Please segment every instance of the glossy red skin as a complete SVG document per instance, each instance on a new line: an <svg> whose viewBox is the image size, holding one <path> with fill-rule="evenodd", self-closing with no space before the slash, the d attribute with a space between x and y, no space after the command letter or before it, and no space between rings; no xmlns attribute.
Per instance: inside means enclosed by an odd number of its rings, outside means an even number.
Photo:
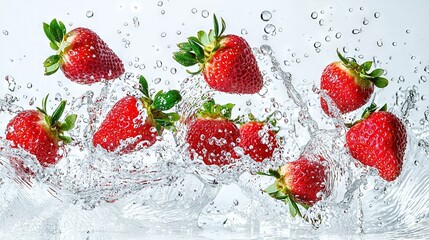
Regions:
<svg viewBox="0 0 429 240"><path fill-rule="evenodd" d="M58 144L59 141L47 127L44 119L44 115L35 110L27 110L19 113L11 120L7 126L6 135L6 139L12 142L11 146L17 148L21 148L35 156L42 166L45 167L57 163L62 157L59 153L60 148ZM16 165L22 165L18 160Z"/></svg>
<svg viewBox="0 0 429 240"><path fill-rule="evenodd" d="M116 151L121 144L121 142L129 138L134 138L138 136L142 136L139 139L129 144L118 152L121 154L126 154L138 150L136 148L139 143L143 142L142 146L147 147L151 146L156 142L158 134L155 130L155 124L151 115L147 116L144 123L138 107L138 101L143 105L140 99L131 96L127 96L118 101L108 113L106 117L93 137L93 145L95 146L99 145L104 149L110 152Z"/></svg>
<svg viewBox="0 0 429 240"><path fill-rule="evenodd" d="M229 93L252 94L259 92L263 85L263 78L259 70L255 56L254 56L248 43L241 37L234 35L225 35L220 42L221 47L217 50L204 66L203 73L205 79L209 86L218 91Z"/></svg>
<svg viewBox="0 0 429 240"><path fill-rule="evenodd" d="M188 149L193 160L194 158L194 153L202 157L203 161L206 165L216 165L221 166L226 165L234 161L238 158L234 148L238 146L240 135L239 130L235 124L225 119L221 119L197 118L190 126L187 133L186 140L189 145ZM213 138L218 139L216 140L223 139L226 141L217 144L213 142Z"/></svg>
<svg viewBox="0 0 429 240"><path fill-rule="evenodd" d="M293 197L296 202L309 206L313 206L317 202L321 200L321 195L317 193L322 192L326 194L326 187L325 183L326 179L326 168L321 162L309 160L304 157L300 157L299 159L293 162L288 163L281 167L280 173L282 177L281 184L286 187L287 194ZM319 158L323 161L323 158Z"/></svg>
<svg viewBox="0 0 429 240"><path fill-rule="evenodd" d="M360 77L356 76L341 63L343 62L335 62L328 65L324 70L321 77L321 89L326 91L342 114L350 112L355 110L366 104L369 100L374 90L373 84L369 81L360 79ZM328 110L328 106L325 100L321 97L320 101L323 110L326 114L331 115ZM364 81L360 87L355 81Z"/></svg>
<svg viewBox="0 0 429 240"><path fill-rule="evenodd" d="M67 78L75 82L82 84L90 84L98 82L103 79L108 80L116 79L126 71L122 62L117 56L97 34L89 29L85 28L76 28L68 33L66 36L66 41L72 42L63 52L61 68Z"/></svg>
<svg viewBox="0 0 429 240"><path fill-rule="evenodd" d="M250 122L242 125L240 129L240 147L243 148L245 154L250 156L253 160L257 162L261 162L266 159L271 159L274 151L277 146L276 134L272 131L268 129L264 129L265 124L260 122Z"/></svg>
<svg viewBox="0 0 429 240"><path fill-rule="evenodd" d="M348 131L346 137L347 145L353 158L368 166L377 168L380 176L387 181L393 181L400 175L407 142L407 135L405 127L401 120L391 113L387 112L375 112L370 115L370 117L355 125Z"/></svg>

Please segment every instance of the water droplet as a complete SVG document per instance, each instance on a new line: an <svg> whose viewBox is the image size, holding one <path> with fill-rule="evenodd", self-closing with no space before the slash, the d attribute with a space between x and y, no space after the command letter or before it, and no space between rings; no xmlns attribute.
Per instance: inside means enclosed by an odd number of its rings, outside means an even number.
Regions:
<svg viewBox="0 0 429 240"><path fill-rule="evenodd" d="M375 18L379 18L380 17L380 13L379 12L375 12L374 15Z"/></svg>
<svg viewBox="0 0 429 240"><path fill-rule="evenodd" d="M181 35L181 31L179 29L176 33L177 35Z"/></svg>
<svg viewBox="0 0 429 240"><path fill-rule="evenodd" d="M123 23L124 26L128 26L128 23L126 22Z"/></svg>
<svg viewBox="0 0 429 240"><path fill-rule="evenodd" d="M408 29L405 31L408 35L410 33L410 29Z"/></svg>
<svg viewBox="0 0 429 240"><path fill-rule="evenodd" d="M420 75L419 83L423 83L427 82L427 80L426 76L422 75L421 77Z"/></svg>
<svg viewBox="0 0 429 240"><path fill-rule="evenodd" d="M343 47L343 51L344 53L348 53L349 51L350 50L346 47Z"/></svg>
<svg viewBox="0 0 429 240"><path fill-rule="evenodd" d="M273 35L275 35L275 33L276 27L272 24L267 24L264 29L265 33Z"/></svg>
<svg viewBox="0 0 429 240"><path fill-rule="evenodd" d="M237 206L239 205L239 201L236 199L234 199L233 202L234 205Z"/></svg>
<svg viewBox="0 0 429 240"><path fill-rule="evenodd" d="M266 45L262 45L260 48L260 49L263 54L270 55L272 54L272 50L270 46Z"/></svg>
<svg viewBox="0 0 429 240"><path fill-rule="evenodd" d="M320 48L321 47L321 43L319 42L315 42L314 45L315 48Z"/></svg>
<svg viewBox="0 0 429 240"><path fill-rule="evenodd" d="M399 82L404 82L405 80L404 76L400 75L402 76L399 76Z"/></svg>
<svg viewBox="0 0 429 240"><path fill-rule="evenodd" d="M32 97L29 101L29 105L31 106L35 103L36 99L36 97Z"/></svg>
<svg viewBox="0 0 429 240"><path fill-rule="evenodd" d="M176 74L177 73L177 69L175 68L171 68L170 70L171 74Z"/></svg>
<svg viewBox="0 0 429 240"><path fill-rule="evenodd" d="M165 10L161 10L161 14L164 15L165 14Z"/></svg>
<svg viewBox="0 0 429 240"><path fill-rule="evenodd" d="M424 114L426 121L429 121L429 109L425 111Z"/></svg>
<svg viewBox="0 0 429 240"><path fill-rule="evenodd" d="M319 20L319 25L322 26L324 25L324 20L322 19Z"/></svg>
<svg viewBox="0 0 429 240"><path fill-rule="evenodd" d="M161 82L161 78L155 78L154 81L155 84L159 84Z"/></svg>
<svg viewBox="0 0 429 240"><path fill-rule="evenodd" d="M164 32L162 32L161 35L161 37L166 37L167 34Z"/></svg>
<svg viewBox="0 0 429 240"><path fill-rule="evenodd" d="M28 83L27 86L28 89L31 89L32 87L32 83Z"/></svg>
<svg viewBox="0 0 429 240"><path fill-rule="evenodd" d="M326 36L325 39L326 42L330 42L331 38L330 36Z"/></svg>
<svg viewBox="0 0 429 240"><path fill-rule="evenodd" d="M392 42L392 46L397 46L397 42Z"/></svg>
<svg viewBox="0 0 429 240"><path fill-rule="evenodd" d="M342 35L342 33L341 32L337 32L335 36L337 39L340 39Z"/></svg>
<svg viewBox="0 0 429 240"><path fill-rule="evenodd" d="M191 11L194 15L195 14L197 13L197 9L196 8L192 8Z"/></svg>
<svg viewBox="0 0 429 240"><path fill-rule="evenodd" d="M382 40L378 40L380 41L377 41L377 45L378 47L382 47L383 45L383 44Z"/></svg>
<svg viewBox="0 0 429 240"><path fill-rule="evenodd" d="M87 11L86 13L86 17L91 18L94 16L94 12L90 11Z"/></svg>
<svg viewBox="0 0 429 240"><path fill-rule="evenodd" d="M158 60L156 62L156 66L159 68L163 67L162 66L162 61Z"/></svg>
<svg viewBox="0 0 429 240"><path fill-rule="evenodd" d="M266 10L262 12L261 15L261 19L264 21L269 21L272 17L272 16L271 12L270 12Z"/></svg>
<svg viewBox="0 0 429 240"><path fill-rule="evenodd" d="M247 35L248 33L249 32L245 29L242 29L241 32L242 35Z"/></svg>
<svg viewBox="0 0 429 240"><path fill-rule="evenodd" d="M10 75L7 75L6 74L5 79L8 83L8 88L12 93L15 89L16 85L15 79Z"/></svg>
<svg viewBox="0 0 429 240"><path fill-rule="evenodd" d="M353 12L353 8L349 8L348 10L349 12Z"/></svg>
<svg viewBox="0 0 429 240"><path fill-rule="evenodd" d="M360 8L361 11L365 9L364 8L362 5Z"/></svg>
<svg viewBox="0 0 429 240"><path fill-rule="evenodd" d="M201 13L201 14L203 18L207 18L209 15L209 11L205 10L204 9Z"/></svg>
<svg viewBox="0 0 429 240"><path fill-rule="evenodd" d="M318 15L318 13L316 12L312 12L311 15L312 20L313 19L317 19Z"/></svg>
<svg viewBox="0 0 429 240"><path fill-rule="evenodd" d="M364 25L368 25L369 24L369 20L365 18L363 21L363 23Z"/></svg>
<svg viewBox="0 0 429 240"><path fill-rule="evenodd" d="M429 65L427 65L426 67L425 65L424 71L427 73L429 73Z"/></svg>
<svg viewBox="0 0 429 240"><path fill-rule="evenodd" d="M140 25L139 19L137 17L133 17L133 23L135 27L139 27Z"/></svg>
<svg viewBox="0 0 429 240"><path fill-rule="evenodd" d="M163 4L162 0L161 2L160 0L157 5L160 6L164 5Z"/></svg>
<svg viewBox="0 0 429 240"><path fill-rule="evenodd" d="M356 35L357 34L361 33L362 29L354 29L353 28L352 33Z"/></svg>
<svg viewBox="0 0 429 240"><path fill-rule="evenodd" d="M7 30L3 30L2 33L7 36L8 34L9 36L9 32Z"/></svg>

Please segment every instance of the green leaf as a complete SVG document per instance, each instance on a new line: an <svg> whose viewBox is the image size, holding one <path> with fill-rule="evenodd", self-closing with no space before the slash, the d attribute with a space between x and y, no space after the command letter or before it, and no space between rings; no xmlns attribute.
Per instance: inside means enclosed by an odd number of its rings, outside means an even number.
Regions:
<svg viewBox="0 0 429 240"><path fill-rule="evenodd" d="M141 75L139 78L140 90L143 94L145 96L148 98L150 98L148 88L148 83L144 76Z"/></svg>
<svg viewBox="0 0 429 240"><path fill-rule="evenodd" d="M59 21L59 25L61 30L63 34L63 36L66 35L66 28L64 24L62 23L64 22Z"/></svg>
<svg viewBox="0 0 429 240"><path fill-rule="evenodd" d="M214 25L214 33L216 37L217 37L221 36L219 34L219 24L216 16L214 13L213 17Z"/></svg>
<svg viewBox="0 0 429 240"><path fill-rule="evenodd" d="M181 51L173 53L173 57L177 62L186 67L192 66L198 63L198 62L194 53L186 51Z"/></svg>
<svg viewBox="0 0 429 240"><path fill-rule="evenodd" d="M363 112L361 117L364 119L368 118L372 113L376 111L377 107L377 106L373 101L370 106L365 109L364 112Z"/></svg>
<svg viewBox="0 0 429 240"><path fill-rule="evenodd" d="M375 78L374 78L371 80L374 84L376 86L379 88L383 88L387 86L389 82L386 78L381 77L377 77Z"/></svg>
<svg viewBox="0 0 429 240"><path fill-rule="evenodd" d="M189 51L193 50L192 49L191 46L189 42L182 42L184 43L180 43L176 45L178 46L180 50Z"/></svg>
<svg viewBox="0 0 429 240"><path fill-rule="evenodd" d="M58 70L60 66L60 64L58 63L56 64L55 64L49 67L45 67L45 70L44 75L48 76L53 74L58 71Z"/></svg>
<svg viewBox="0 0 429 240"><path fill-rule="evenodd" d="M366 61L368 62L364 62L361 66L361 67L364 71L366 73L370 69L372 65L372 61Z"/></svg>
<svg viewBox="0 0 429 240"><path fill-rule="evenodd" d="M77 115L75 114L71 114L66 117L63 123L59 126L62 131L68 131L74 128L77 117Z"/></svg>
<svg viewBox="0 0 429 240"><path fill-rule="evenodd" d="M53 66L53 65L58 63L61 57L58 55L52 55L46 59L43 64L45 66L43 67L48 67Z"/></svg>
<svg viewBox="0 0 429 240"><path fill-rule="evenodd" d="M167 113L167 117L168 116L170 121L175 122L180 120L180 116L179 114L175 112L170 112L172 113Z"/></svg>
<svg viewBox="0 0 429 240"><path fill-rule="evenodd" d="M61 117L64 111L66 104L66 100L62 100L64 101L61 101L57 108L55 110L52 115L52 118L51 125L54 125Z"/></svg>
<svg viewBox="0 0 429 240"><path fill-rule="evenodd" d="M382 76L382 75L384 72L384 70L382 69L376 69L372 71L369 75L374 78L376 78Z"/></svg>
<svg viewBox="0 0 429 240"><path fill-rule="evenodd" d="M200 63L204 63L204 51L202 47L200 45L196 40L196 38L189 37L191 38L188 39L192 49L196 56L196 58Z"/></svg>
<svg viewBox="0 0 429 240"><path fill-rule="evenodd" d="M155 126L156 132L157 130L158 135L161 135L163 130L163 128L160 124L156 124Z"/></svg>
<svg viewBox="0 0 429 240"><path fill-rule="evenodd" d="M49 95L48 93L42 100L42 108L47 115L47 102Z"/></svg>
<svg viewBox="0 0 429 240"><path fill-rule="evenodd" d="M157 93L152 104L152 108L157 110L161 110L162 111L171 109L174 105L182 100L182 98L179 91L177 90L171 90L165 93L161 91Z"/></svg>
<svg viewBox="0 0 429 240"><path fill-rule="evenodd" d="M63 36L64 36L63 31L59 25L58 21L55 19L53 19L50 24L50 31L54 37L57 42L60 43L62 42Z"/></svg>
<svg viewBox="0 0 429 240"><path fill-rule="evenodd" d="M71 137L62 135L61 134L57 136L66 144L71 143L73 140Z"/></svg>
<svg viewBox="0 0 429 240"><path fill-rule="evenodd" d="M52 42L50 42L50 47L54 50L56 51L59 50L59 46Z"/></svg>
<svg viewBox="0 0 429 240"><path fill-rule="evenodd" d="M382 106L383 107L378 110L380 111L387 111L387 104L385 104Z"/></svg>
<svg viewBox="0 0 429 240"><path fill-rule="evenodd" d="M272 174L270 175L278 179L281 177L279 172L273 169L269 169L269 173Z"/></svg>
<svg viewBox="0 0 429 240"><path fill-rule="evenodd" d="M277 188L277 187L275 183L272 184L266 188L264 189L264 193L265 192L271 195L272 194L273 194L279 191Z"/></svg>
<svg viewBox="0 0 429 240"><path fill-rule="evenodd" d="M51 117L49 115L45 115L45 118L44 116L46 124L49 126L53 125L51 123Z"/></svg>
<svg viewBox="0 0 429 240"><path fill-rule="evenodd" d="M265 176L271 176L269 177L273 176L271 174L259 171L255 173L258 175Z"/></svg>
<svg viewBox="0 0 429 240"><path fill-rule="evenodd" d="M199 31L197 35L198 35L198 38L203 45L208 45L210 43L207 33L203 31Z"/></svg>
<svg viewBox="0 0 429 240"><path fill-rule="evenodd" d="M223 18L221 18L221 20L222 28L220 33L219 36L223 36L222 35L226 29L226 24Z"/></svg>
<svg viewBox="0 0 429 240"><path fill-rule="evenodd" d="M200 46L203 46L202 42L197 38L193 36L192 36L188 38L188 41L191 45L192 50L195 50L192 48L192 44L196 44Z"/></svg>
<svg viewBox="0 0 429 240"><path fill-rule="evenodd" d="M216 38L214 31L212 30L210 30L208 36L209 42L211 42L215 41L215 36Z"/></svg>
<svg viewBox="0 0 429 240"><path fill-rule="evenodd" d="M289 197L285 199L285 203L288 204L290 213L293 216L291 217L296 217L298 214L301 218L302 216L302 215L298 206L294 200Z"/></svg>
<svg viewBox="0 0 429 240"><path fill-rule="evenodd" d="M50 26L46 23L43 23L43 29L45 33L45 34L50 41L51 43L56 44L57 42L55 38L52 34L50 30Z"/></svg>
<svg viewBox="0 0 429 240"><path fill-rule="evenodd" d="M337 50L337 54L341 61L345 64L349 64L349 60L348 60L344 57L343 56L339 51L337 48L336 52Z"/></svg>

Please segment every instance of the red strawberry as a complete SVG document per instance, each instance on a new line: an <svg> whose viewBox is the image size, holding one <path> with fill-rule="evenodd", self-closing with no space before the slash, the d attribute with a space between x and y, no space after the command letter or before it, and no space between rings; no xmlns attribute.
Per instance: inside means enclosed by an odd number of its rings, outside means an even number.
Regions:
<svg viewBox="0 0 429 240"><path fill-rule="evenodd" d="M242 125L240 129L240 147L243 148L245 154L250 156L253 160L257 162L261 162L266 159L270 159L272 157L273 153L277 146L276 133L272 130L266 127L264 122L251 121Z"/></svg>
<svg viewBox="0 0 429 240"><path fill-rule="evenodd" d="M235 124L229 120L233 106L233 104L219 105L215 104L213 99L203 104L203 109L197 112L195 120L190 124L186 138L188 144L188 148L193 160L196 156L201 157L206 165L216 165L221 166L226 165L234 161L238 158L233 148L238 146L240 135L239 130Z"/></svg>
<svg viewBox="0 0 429 240"><path fill-rule="evenodd" d="M386 111L386 104L380 111L376 112L376 104L372 104L363 114L363 120L359 121L351 127L346 136L347 145L352 156L363 164L377 169L380 176L387 181L394 181L400 175L407 142L407 135L405 125L393 114Z"/></svg>
<svg viewBox="0 0 429 240"><path fill-rule="evenodd" d="M97 34L89 29L85 28L77 28L67 33L63 22L53 19L50 24L44 23L43 27L46 35L49 39L51 48L57 52L56 54L51 56L45 60L44 64L45 70L45 75L50 75L56 72L60 67L67 78L80 84L91 84L101 81L102 79L109 80L116 79L125 72L123 62L117 56Z"/></svg>
<svg viewBox="0 0 429 240"><path fill-rule="evenodd" d="M18 113L8 124L6 132L6 139L11 141L11 146L17 148L21 148L34 155L39 162L44 167L57 163L62 157L61 150L64 146L59 142L68 143L72 141L70 137L62 135L67 131L71 130L74 126L77 116L76 114L71 114L66 117L64 122L60 122L59 120L65 109L66 101L62 101L50 117L47 113L46 104L48 96L43 99L42 109L38 108L38 110L28 110ZM20 164L18 160L17 164Z"/></svg>
<svg viewBox="0 0 429 240"><path fill-rule="evenodd" d="M277 171L270 169L268 174L259 172L257 174L272 176L276 178L276 182L264 190L271 196L276 199L282 200L289 205L290 212L294 218L297 215L302 216L302 215L296 203L301 205L306 208L313 206L316 202L320 201L322 196L321 192L328 196L329 192L326 188L326 167L321 163L325 161L323 157L317 155L318 161L310 160L304 156L301 156L297 161L287 163L278 169Z"/></svg>
<svg viewBox="0 0 429 240"><path fill-rule="evenodd" d="M205 79L209 86L218 91L229 93L252 94L259 92L263 85L263 79L254 56L248 43L241 37L234 35L222 35L225 30L227 24L221 18L222 28L219 33L219 24L215 15L214 17L214 30L210 30L208 34L203 31L198 31L198 38L194 37L189 37L187 42L177 44L180 50L174 53L174 59L182 65L187 67L199 64L199 70L191 74L203 73Z"/></svg>
<svg viewBox="0 0 429 240"><path fill-rule="evenodd" d="M154 144L164 128L170 129L174 129L174 122L179 119L179 115L175 112L165 113L162 111L172 109L175 104L181 101L181 96L178 90L171 90L165 93L162 90L157 93L152 100L148 92L148 83L143 76L140 77L141 91L144 96L140 99L132 96L128 96L118 101L108 113L105 119L93 137L93 146L99 145L103 148L110 152L119 151L120 154L126 154L138 150L137 146L148 147ZM122 143L127 140L129 143ZM120 145L123 148L119 149Z"/></svg>
<svg viewBox="0 0 429 240"><path fill-rule="evenodd" d="M383 88L388 85L388 80L380 76L385 72L381 69L376 69L369 73L368 72L372 65L371 60L359 65L354 58L344 58L337 50L337 53L341 61L330 63L324 70L321 77L321 89L326 91L327 95L331 98L341 113L347 113L355 110L366 104L370 98L374 90L374 85L380 88ZM320 100L323 111L329 115L333 115L329 111L328 106L325 100L322 97Z"/></svg>

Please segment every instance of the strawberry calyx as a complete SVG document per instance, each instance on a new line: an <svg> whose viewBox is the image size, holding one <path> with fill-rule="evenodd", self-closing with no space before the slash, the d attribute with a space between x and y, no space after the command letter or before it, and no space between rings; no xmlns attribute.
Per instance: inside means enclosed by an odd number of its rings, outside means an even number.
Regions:
<svg viewBox="0 0 429 240"><path fill-rule="evenodd" d="M158 133L161 134L163 129L167 129L169 130L176 131L174 123L180 119L179 113L175 112L163 112L171 109L178 103L182 100L182 96L178 90L172 90L165 92L162 90L158 91L153 97L151 97L148 89L148 83L144 76L140 76L139 78L140 88L141 93L142 92L143 96L141 100L148 112L148 115L152 116L152 117L155 122L155 127Z"/></svg>
<svg viewBox="0 0 429 240"><path fill-rule="evenodd" d="M371 61L367 61L359 65L355 58L349 57L345 57L337 50L337 54L341 61L344 66L349 70L357 77L356 81L359 86L368 86L368 81L373 83L376 87L381 88L385 88L388 84L388 79L381 77L385 70L378 68L370 72L368 71L371 69L373 62Z"/></svg>
<svg viewBox="0 0 429 240"><path fill-rule="evenodd" d="M360 119L352 123L346 123L345 125L349 128L353 127L355 125L360 122L361 122L371 116L371 114L377 111L382 112L385 111L387 111L387 104L385 104L380 108L377 110L377 105L373 102L372 101L371 105L366 108L362 114Z"/></svg>
<svg viewBox="0 0 429 240"><path fill-rule="evenodd" d="M71 137L64 135L64 133L74 128L77 117L77 115L73 114L67 115L63 121L59 121L64 112L67 101L65 100L61 101L60 103L50 116L47 112L47 101L49 94L42 100L42 108L37 107L37 109L40 113L44 115L44 123L54 137L62 140L65 144L72 142L73 139Z"/></svg>
<svg viewBox="0 0 429 240"><path fill-rule="evenodd" d="M207 118L214 119L222 119L231 120L231 118L232 110L235 105L231 103L228 103L224 105L216 104L214 100L215 99L210 99L210 100L204 103L203 102L202 108L197 111L195 115L195 117Z"/></svg>
<svg viewBox="0 0 429 240"><path fill-rule="evenodd" d="M286 177L280 174L280 168L276 170L269 168L268 173L262 172L257 172L256 174L264 176L268 176L276 178L276 181L265 189L263 191L265 192L274 199L284 201L284 203L288 205L291 216L294 217L298 216L303 217L303 216L298 206L298 204L307 209L310 207L306 205L295 201L295 200L288 187L289 186L285 186L283 179Z"/></svg>
<svg viewBox="0 0 429 240"><path fill-rule="evenodd" d="M173 53L173 57L177 62L186 67L194 66L195 64L199 64L199 69L194 72L187 70L188 73L193 75L197 74L201 72L205 65L212 57L219 48L222 48L220 43L223 37L222 35L226 28L226 23L222 17L220 24L215 14L213 17L214 23L214 29L210 29L208 33L201 31L198 32L196 37L193 36L189 37L187 42L177 44L179 51ZM218 28L221 23L221 29Z"/></svg>
<svg viewBox="0 0 429 240"><path fill-rule="evenodd" d="M50 75L56 72L59 68L61 64L64 51L70 44L69 42L65 41L66 33L66 28L64 24L60 21L54 19L48 24L43 22L43 27L45 34L50 41L50 47L57 53L50 56L45 60L43 64L45 69L45 75Z"/></svg>

